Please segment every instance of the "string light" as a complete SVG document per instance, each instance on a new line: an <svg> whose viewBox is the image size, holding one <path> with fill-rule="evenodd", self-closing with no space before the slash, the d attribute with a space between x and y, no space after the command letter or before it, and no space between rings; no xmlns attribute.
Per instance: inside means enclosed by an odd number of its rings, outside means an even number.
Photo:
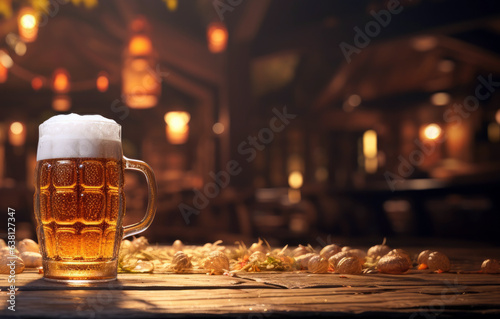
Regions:
<svg viewBox="0 0 500 319"><path fill-rule="evenodd" d="M28 7L24 7L26 8L21 9L18 16L18 29L20 37L24 42L32 42L36 40L38 32L38 22L37 15L34 9Z"/></svg>
<svg viewBox="0 0 500 319"><path fill-rule="evenodd" d="M53 74L52 85L53 90L57 93L67 93L70 89L70 77L68 71L63 68L59 68L55 70Z"/></svg>
<svg viewBox="0 0 500 319"><path fill-rule="evenodd" d="M34 90L37 91L42 88L43 84L43 81L41 77L37 76L33 78L31 82L31 85Z"/></svg>
<svg viewBox="0 0 500 319"><path fill-rule="evenodd" d="M109 80L108 76L106 72L100 72L98 75L96 82L96 86L98 90L98 91L103 92L107 91L107 90L109 86Z"/></svg>
<svg viewBox="0 0 500 319"><path fill-rule="evenodd" d="M228 32L226 28L222 23L214 22L209 25L207 31L208 49L209 47L210 52L214 53L218 53L223 52L226 48L228 37Z"/></svg>

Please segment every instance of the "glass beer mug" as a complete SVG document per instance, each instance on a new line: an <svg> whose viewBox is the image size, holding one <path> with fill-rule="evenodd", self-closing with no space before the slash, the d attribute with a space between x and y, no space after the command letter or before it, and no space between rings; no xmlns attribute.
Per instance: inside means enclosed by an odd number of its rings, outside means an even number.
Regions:
<svg viewBox="0 0 500 319"><path fill-rule="evenodd" d="M84 115L70 114L54 116L40 125L35 182L35 215L37 223L37 233L42 253L44 276L46 280L66 282L90 282L115 280L117 276L118 256L121 240L126 237L140 233L151 225L156 211L156 182L152 169L144 162L127 158L122 155L121 136L121 126L114 121L98 115ZM123 227L122 223L125 211L125 201L123 188L124 178L123 173L125 169L136 170L144 174L148 183L148 206L146 216L138 223Z"/></svg>

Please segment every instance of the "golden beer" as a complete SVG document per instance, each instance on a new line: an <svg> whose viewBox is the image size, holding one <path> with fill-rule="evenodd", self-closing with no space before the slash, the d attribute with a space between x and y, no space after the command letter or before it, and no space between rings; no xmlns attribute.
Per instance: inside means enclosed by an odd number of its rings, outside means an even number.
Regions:
<svg viewBox="0 0 500 319"><path fill-rule="evenodd" d="M144 230L151 224L155 208L156 185L152 171L144 162L128 159L122 156L120 137L120 126L111 120L103 121L72 115L69 121L46 122L40 126L40 136L35 175L35 214L38 226L37 231L42 252L44 273L46 279L58 281L104 281L116 279L119 246L123 237L136 234ZM139 170L144 173L149 182L149 198L148 213L142 222L126 227L121 227L125 211L125 201L123 189L123 169ZM77 137L78 127L83 137Z"/></svg>

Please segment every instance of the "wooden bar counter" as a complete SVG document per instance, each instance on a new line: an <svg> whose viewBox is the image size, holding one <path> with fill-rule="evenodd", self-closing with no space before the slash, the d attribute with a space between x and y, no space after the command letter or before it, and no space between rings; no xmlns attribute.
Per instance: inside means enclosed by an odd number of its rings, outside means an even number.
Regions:
<svg viewBox="0 0 500 319"><path fill-rule="evenodd" d="M380 317L425 318L448 317L500 317L500 275L472 273L480 266L482 256L498 253L498 249L477 250L465 248L443 250L449 255L453 265L450 273L435 273L413 270L403 275L373 274L358 275L312 274L305 272L279 272L239 273L234 276L211 276L203 274L118 274L118 281L88 285L69 285L47 282L35 270L28 270L16 276L15 312L7 309L8 276L0 275L1 318L19 317L28 318L126 318L205 317L271 318L292 317Z"/></svg>

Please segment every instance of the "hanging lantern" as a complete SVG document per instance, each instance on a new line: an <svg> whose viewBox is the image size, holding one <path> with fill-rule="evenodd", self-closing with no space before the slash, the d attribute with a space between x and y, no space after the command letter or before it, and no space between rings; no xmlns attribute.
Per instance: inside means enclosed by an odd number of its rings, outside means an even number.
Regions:
<svg viewBox="0 0 500 319"><path fill-rule="evenodd" d="M228 32L224 24L216 22L209 24L207 31L207 37L208 47L211 53L218 53L223 52L226 48L228 37Z"/></svg>
<svg viewBox="0 0 500 319"><path fill-rule="evenodd" d="M182 111L173 111L165 113L164 119L166 123L166 134L168 141L172 144L183 144L187 141L189 134L189 125L190 117L189 113Z"/></svg>
<svg viewBox="0 0 500 319"><path fill-rule="evenodd" d="M24 7L26 8L21 9L18 16L18 29L20 37L24 42L32 42L36 40L38 32L38 20L36 11L32 8L28 7Z"/></svg>
<svg viewBox="0 0 500 319"><path fill-rule="evenodd" d="M26 138L26 128L24 124L16 121L16 122L11 123L10 128L9 126L8 136L10 144L14 146L20 146L24 145Z"/></svg>
<svg viewBox="0 0 500 319"><path fill-rule="evenodd" d="M157 63L157 55L153 48L149 33L150 26L145 19L141 17L133 21L131 25L131 29L134 34L131 36L124 54L124 64L122 72L122 93L124 101L130 108L143 109L154 107L157 103L161 92L161 80L156 71Z"/></svg>
<svg viewBox="0 0 500 319"><path fill-rule="evenodd" d="M104 71L99 73L96 82L96 86L98 90L98 91L103 92L107 91L109 86L109 78L106 72L105 73Z"/></svg>

